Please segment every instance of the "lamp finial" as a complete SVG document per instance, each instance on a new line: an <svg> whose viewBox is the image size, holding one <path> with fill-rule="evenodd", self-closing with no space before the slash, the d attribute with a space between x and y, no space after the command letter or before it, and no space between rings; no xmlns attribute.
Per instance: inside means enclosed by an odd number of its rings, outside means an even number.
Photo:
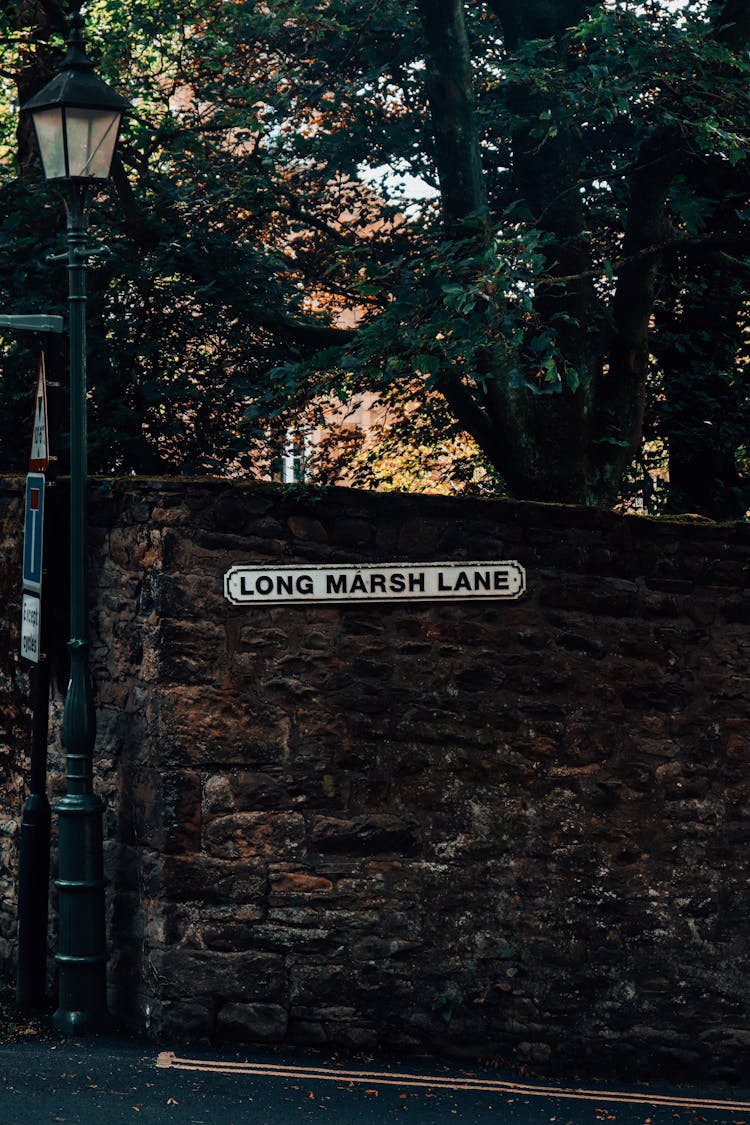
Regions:
<svg viewBox="0 0 750 1125"><path fill-rule="evenodd" d="M93 69L93 65L86 53L85 42L83 33L84 23L84 18L80 11L81 3L73 1L69 18L69 31L66 43L68 50L61 69Z"/></svg>

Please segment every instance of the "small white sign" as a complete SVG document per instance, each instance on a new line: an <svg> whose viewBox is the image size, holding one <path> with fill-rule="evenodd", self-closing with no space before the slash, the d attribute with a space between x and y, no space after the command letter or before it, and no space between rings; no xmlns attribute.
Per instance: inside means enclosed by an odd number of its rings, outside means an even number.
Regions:
<svg viewBox="0 0 750 1125"><path fill-rule="evenodd" d="M21 656L29 661L38 663L41 655L41 600L38 595L24 591L22 599L21 646Z"/></svg>
<svg viewBox="0 0 750 1125"><path fill-rule="evenodd" d="M226 572L224 579L225 597L234 605L282 605L306 603L375 601L388 602L443 600L517 599L526 591L525 569L516 561L411 563L291 566L235 565Z"/></svg>
<svg viewBox="0 0 750 1125"><path fill-rule="evenodd" d="M49 445L47 395L44 354L40 353L39 369L36 395L29 468L33 472L44 472L48 470L50 460Z"/></svg>

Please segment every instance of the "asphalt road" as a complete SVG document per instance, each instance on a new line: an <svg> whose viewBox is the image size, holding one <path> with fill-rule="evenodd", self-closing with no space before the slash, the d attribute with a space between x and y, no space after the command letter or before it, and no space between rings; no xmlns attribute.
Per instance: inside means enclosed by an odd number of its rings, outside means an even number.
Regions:
<svg viewBox="0 0 750 1125"><path fill-rule="evenodd" d="M177 1123L183 1125L281 1125L312 1120L361 1125L411 1121L416 1125L462 1122L519 1125L585 1125L608 1121L620 1125L750 1125L750 1090L586 1084L567 1086L464 1065L420 1059L348 1058L335 1054L287 1049L271 1050L161 1049L140 1041L96 1037L83 1040L27 1040L0 1046L0 1124L5 1125L45 1125L58 1122L115 1125L122 1122Z"/></svg>

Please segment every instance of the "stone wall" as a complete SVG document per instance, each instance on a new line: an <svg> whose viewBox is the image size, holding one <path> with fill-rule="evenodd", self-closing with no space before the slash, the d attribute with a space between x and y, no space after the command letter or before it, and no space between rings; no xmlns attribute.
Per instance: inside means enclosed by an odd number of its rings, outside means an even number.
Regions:
<svg viewBox="0 0 750 1125"><path fill-rule="evenodd" d="M92 501L92 637L99 723L96 775L105 800L112 1010L153 1035L462 1052L547 1069L735 1078L746 1068L750 1038L750 776L750 526L655 521L598 511L516 503L334 491L317 497L253 483L133 481L94 485ZM223 598L223 572L239 562L401 561L517 558L528 570L528 595L519 602L236 608ZM3 799L0 845L4 865L12 858L24 738L23 675L8 654L17 652L19 486L0 488L0 597ZM6 865L0 953L12 964L12 904Z"/></svg>
<svg viewBox="0 0 750 1125"><path fill-rule="evenodd" d="M24 798L24 756L29 748L30 724L27 708L29 682L18 658L19 644L21 553L23 527L23 498L19 481L17 486L0 487L0 966L5 968L4 978L11 975L11 956L15 948L17 878L20 819Z"/></svg>

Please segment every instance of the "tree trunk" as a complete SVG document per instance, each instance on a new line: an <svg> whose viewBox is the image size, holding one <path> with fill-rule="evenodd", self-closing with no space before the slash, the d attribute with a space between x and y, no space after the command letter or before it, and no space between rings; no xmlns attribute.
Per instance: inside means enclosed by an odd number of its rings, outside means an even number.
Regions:
<svg viewBox="0 0 750 1125"><path fill-rule="evenodd" d="M650 136L640 148L632 180L632 188L623 248L623 259L633 259L633 264L622 271L618 279L612 306L612 335L608 362L596 385L591 453L591 490L599 502L610 506L615 500L623 474L640 447L642 437L646 382L649 365L649 325L654 305L656 280L662 263L658 255L639 259L639 252L650 246L658 246L667 237L666 201L670 186L680 164L680 141L675 131L659 130Z"/></svg>
<svg viewBox="0 0 750 1125"><path fill-rule="evenodd" d="M440 187L443 212L449 236L455 238L475 237L484 246L489 234L487 196L474 109L471 56L465 26L462 0L418 0L423 30L429 53L427 89L434 134L434 152Z"/></svg>
<svg viewBox="0 0 750 1125"><path fill-rule="evenodd" d="M736 451L746 443L750 421L743 407L747 392L743 367L737 363L743 335L744 288L738 283L727 290L726 269L715 260L683 272L670 287L670 295L659 324L664 342L657 350L664 373L665 401L662 408L663 426L667 436L669 463L668 507L671 512L695 512L717 519L742 519L750 503L750 487L737 470Z"/></svg>
<svg viewBox="0 0 750 1125"><path fill-rule="evenodd" d="M514 167L521 191L531 202L541 229L550 236L547 248L550 284L539 298L537 322L556 324L558 345L575 377L564 378L560 394L535 395L526 387L515 388L492 345L475 357L475 367L484 377L480 387L471 388L446 373L439 385L459 420L470 429L516 496L587 502L587 416L591 385L600 355L590 325L600 317L590 277L590 256L584 233L585 221L577 185L579 164L575 134L553 95L528 99L528 90L519 87L515 95L520 123L513 137ZM446 232L452 237L473 239L479 251L487 245L489 232L487 193L481 169L481 151L472 97L470 57L461 0L420 0L420 11L428 54L428 92ZM568 63L564 32L590 5L582 0L571 0L566 4L531 3L518 14L518 5L492 4L501 19L508 45L537 36L542 26L561 37L555 52L562 76ZM556 131L542 147L532 133L543 109L555 114ZM536 372L532 354L518 357L532 385ZM499 319L505 310L496 308L494 316Z"/></svg>

